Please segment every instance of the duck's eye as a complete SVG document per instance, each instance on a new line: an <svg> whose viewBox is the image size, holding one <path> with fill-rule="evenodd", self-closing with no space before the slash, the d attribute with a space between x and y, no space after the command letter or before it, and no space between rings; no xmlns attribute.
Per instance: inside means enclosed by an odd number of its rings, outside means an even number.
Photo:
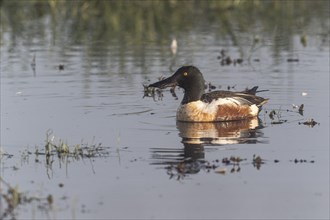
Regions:
<svg viewBox="0 0 330 220"><path fill-rule="evenodd" d="M188 72L184 72L183 74L184 76L188 76Z"/></svg>

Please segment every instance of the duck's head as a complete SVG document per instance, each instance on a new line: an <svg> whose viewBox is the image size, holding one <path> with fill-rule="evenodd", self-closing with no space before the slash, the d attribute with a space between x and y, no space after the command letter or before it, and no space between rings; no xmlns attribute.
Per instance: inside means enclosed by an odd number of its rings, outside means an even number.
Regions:
<svg viewBox="0 0 330 220"><path fill-rule="evenodd" d="M204 92L205 84L205 82L202 74L199 69L194 66L184 66L180 68L179 68L173 75L165 79L155 83L149 85L148 87L154 87L162 89L169 87L179 86L185 90L185 95L183 99L182 103L185 104L192 101L196 101L200 99Z"/></svg>
<svg viewBox="0 0 330 220"><path fill-rule="evenodd" d="M197 67L193 66L183 66L178 69L173 75L165 79L155 83L149 85L149 87L154 87L162 89L169 87L179 86L180 87L186 90L188 90L193 86L197 84L201 84L204 88L204 79L201 72L200 71Z"/></svg>

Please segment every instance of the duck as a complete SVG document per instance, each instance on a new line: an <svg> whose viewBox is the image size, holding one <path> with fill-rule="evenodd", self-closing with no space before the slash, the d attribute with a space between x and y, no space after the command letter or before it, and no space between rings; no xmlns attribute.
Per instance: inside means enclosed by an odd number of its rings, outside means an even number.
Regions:
<svg viewBox="0 0 330 220"><path fill-rule="evenodd" d="M176 120L184 122L216 122L235 121L253 118L253 117L257 117L263 106L270 100L256 95L258 87L257 85L251 89L239 92L219 90L205 93L205 81L202 73L197 67L190 65L188 66L183 66L176 70L172 76L148 85L148 88L156 88L161 89L178 86L184 90L184 95L180 105L177 110L176 115Z"/></svg>

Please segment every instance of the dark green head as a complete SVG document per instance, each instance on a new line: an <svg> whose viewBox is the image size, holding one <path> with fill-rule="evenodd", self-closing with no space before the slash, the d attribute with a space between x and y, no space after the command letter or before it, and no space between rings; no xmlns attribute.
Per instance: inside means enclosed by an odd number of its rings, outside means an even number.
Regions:
<svg viewBox="0 0 330 220"><path fill-rule="evenodd" d="M199 69L193 66L184 66L180 68L172 75L172 76L163 80L149 85L149 87L155 87L163 89L164 88L178 86L184 89L185 90L185 94L183 99L181 104L185 104L194 101L200 100L201 97L204 93L204 88L205 82L203 77L202 74Z"/></svg>

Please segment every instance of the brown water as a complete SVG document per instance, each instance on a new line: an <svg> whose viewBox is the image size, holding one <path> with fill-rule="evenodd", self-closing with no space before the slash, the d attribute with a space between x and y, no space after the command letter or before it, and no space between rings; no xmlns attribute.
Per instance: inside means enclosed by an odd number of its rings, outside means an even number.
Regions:
<svg viewBox="0 0 330 220"><path fill-rule="evenodd" d="M225 11L214 2L200 6L196 2L188 7L186 17L181 14L183 2L168 6L158 1L154 5L159 14L148 11L141 22L140 6L124 2L122 8L136 12L124 18L121 10L111 18L109 11L102 18L82 16L77 19L67 11L49 7L48 3L19 5L28 9L21 11L5 0L1 9L1 149L13 157L1 156L1 179L31 195L43 198L51 194L55 200L49 209L42 209L34 202L19 206L15 211L17 219L38 218L60 219L157 218L235 219L240 218L286 218L329 219L329 1L317 2L313 8L308 1L286 7L275 4L255 5L252 13L248 6L244 15L244 4ZM220 89L238 91L258 85L261 90L270 90L259 94L270 99L260 114L259 120L238 123L198 124L177 123L174 116L183 94L182 89L176 89L177 99L167 90L163 91L163 99L144 97L143 84L157 81L160 76L169 76L179 67L187 64L195 65L203 72L205 80ZM61 139L71 145L100 143L107 148L107 154L99 157L60 160L57 156L51 157L52 163L48 164L45 155L35 156L35 148L44 151L46 133L50 128L56 140ZM220 53L222 49L232 59L243 58L243 64L221 65ZM243 158L242 162L226 164L221 160L233 156ZM177 37L178 51L174 55L170 48L172 37ZM319 123L312 127L301 124L312 118ZM304 104L303 116L292 106ZM5 212L6 201L0 197L0 211ZM265 160L261 163L253 161L253 154ZM161 7L170 7L167 19ZM20 17L21 13L33 17L26 20ZM268 115L273 109L276 113L273 120ZM91 2L86 1L90 11L94 8ZM5 192L6 186L2 183L0 192ZM111 4L103 10L112 10ZM146 30L139 32L139 25ZM118 26L113 23L119 17ZM137 22L129 26L133 20Z"/></svg>

